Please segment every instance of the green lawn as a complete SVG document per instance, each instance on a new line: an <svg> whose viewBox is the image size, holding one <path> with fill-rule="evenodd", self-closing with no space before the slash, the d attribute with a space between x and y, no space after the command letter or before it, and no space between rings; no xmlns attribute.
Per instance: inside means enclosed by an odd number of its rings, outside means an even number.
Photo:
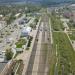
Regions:
<svg viewBox="0 0 75 75"><path fill-rule="evenodd" d="M51 15L51 17L52 29L56 31L63 30L64 30L64 28L63 24L60 19L61 18L59 18L55 16Z"/></svg>
<svg viewBox="0 0 75 75"><path fill-rule="evenodd" d="M58 71L58 75L75 75L75 60L74 56L75 58L75 53L70 43L66 34L64 33L58 32L60 33L53 33L54 41L54 47L56 51L56 43L57 45L58 59L58 63L57 67Z"/></svg>
<svg viewBox="0 0 75 75"><path fill-rule="evenodd" d="M22 46L26 44L27 40L26 42L26 39L19 39L17 43L16 44L16 48L22 48Z"/></svg>

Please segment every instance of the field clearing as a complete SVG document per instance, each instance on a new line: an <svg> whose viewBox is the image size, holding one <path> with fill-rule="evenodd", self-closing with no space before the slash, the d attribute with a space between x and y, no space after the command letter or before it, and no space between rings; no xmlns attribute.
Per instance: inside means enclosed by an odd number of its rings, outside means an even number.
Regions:
<svg viewBox="0 0 75 75"><path fill-rule="evenodd" d="M56 51L56 44L57 46L57 54L58 52L57 56L58 60L57 67L58 71L58 75L75 75L75 61L74 56L75 58L75 53L72 47L72 45L71 45L69 40L68 39L67 35L64 33L59 32L57 33L54 32L53 34L54 40L54 47Z"/></svg>

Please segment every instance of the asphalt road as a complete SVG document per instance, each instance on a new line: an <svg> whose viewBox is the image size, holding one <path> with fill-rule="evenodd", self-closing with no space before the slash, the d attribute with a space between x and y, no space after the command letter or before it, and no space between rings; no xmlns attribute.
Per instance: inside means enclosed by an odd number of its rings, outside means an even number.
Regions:
<svg viewBox="0 0 75 75"><path fill-rule="evenodd" d="M41 22L39 26L38 32L36 38L37 40L38 38L38 42L36 39L35 41L31 55L28 67L25 75L47 75L49 67L48 60L48 56L50 48L50 31L48 26L49 24L49 19L47 15L45 13L42 17ZM47 49L44 49L44 45L46 44L47 45ZM42 30L40 30L41 24L42 25L42 29L41 27ZM40 39L41 39L41 40L40 41Z"/></svg>
<svg viewBox="0 0 75 75"><path fill-rule="evenodd" d="M2 63L4 62L0 63L0 73L2 71L6 64L7 63Z"/></svg>

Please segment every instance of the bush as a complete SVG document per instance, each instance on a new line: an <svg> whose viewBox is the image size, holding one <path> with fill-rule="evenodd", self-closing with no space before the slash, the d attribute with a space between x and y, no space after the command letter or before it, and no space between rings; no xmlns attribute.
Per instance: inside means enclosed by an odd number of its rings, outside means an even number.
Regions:
<svg viewBox="0 0 75 75"><path fill-rule="evenodd" d="M32 28L36 28L36 25L34 24L30 24L31 29Z"/></svg>
<svg viewBox="0 0 75 75"><path fill-rule="evenodd" d="M28 42L27 47L30 47L32 39L34 38L32 37L30 37Z"/></svg>
<svg viewBox="0 0 75 75"><path fill-rule="evenodd" d="M13 53L11 50L12 49L7 49L5 54L6 58L6 60L8 60L12 59Z"/></svg>
<svg viewBox="0 0 75 75"><path fill-rule="evenodd" d="M35 22L37 25L38 20L36 17Z"/></svg>

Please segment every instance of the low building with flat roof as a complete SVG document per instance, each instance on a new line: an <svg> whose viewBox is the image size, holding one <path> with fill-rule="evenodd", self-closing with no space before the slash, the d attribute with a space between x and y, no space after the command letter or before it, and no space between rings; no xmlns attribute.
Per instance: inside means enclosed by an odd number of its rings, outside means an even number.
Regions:
<svg viewBox="0 0 75 75"><path fill-rule="evenodd" d="M30 28L32 27L24 27L21 32L21 36L27 37L27 35L28 37L32 29Z"/></svg>

